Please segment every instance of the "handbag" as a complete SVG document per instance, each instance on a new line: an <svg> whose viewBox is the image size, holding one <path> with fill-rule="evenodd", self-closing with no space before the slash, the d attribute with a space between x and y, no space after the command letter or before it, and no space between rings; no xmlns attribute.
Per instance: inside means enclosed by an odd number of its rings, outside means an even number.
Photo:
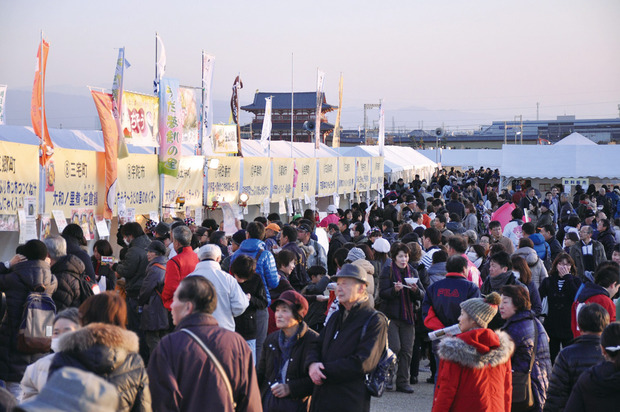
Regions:
<svg viewBox="0 0 620 412"><path fill-rule="evenodd" d="M512 376L512 406L511 410L514 412L522 412L531 410L534 405L534 399L531 381L531 374L537 350L539 333L538 332L538 328L535 320L533 320L535 333L534 344L531 360L529 366L529 370L526 372L521 372L513 371Z"/></svg>
<svg viewBox="0 0 620 412"><path fill-rule="evenodd" d="M227 374L226 373L221 364L215 355L197 335L187 329L183 328L181 331L189 335L203 350L212 361L223 380L227 389L232 406L236 410L237 405L234 399L234 396L231 384Z"/></svg>
<svg viewBox="0 0 620 412"><path fill-rule="evenodd" d="M365 385L366 389L371 396L377 397L381 397L385 390L387 382L391 378L389 372L395 365L397 359L394 353L390 350L386 338L386 346L378 363L374 370L365 375ZM377 314L384 317L386 316L376 310L368 319L365 323L363 327L360 340L364 337L368 325L373 317Z"/></svg>

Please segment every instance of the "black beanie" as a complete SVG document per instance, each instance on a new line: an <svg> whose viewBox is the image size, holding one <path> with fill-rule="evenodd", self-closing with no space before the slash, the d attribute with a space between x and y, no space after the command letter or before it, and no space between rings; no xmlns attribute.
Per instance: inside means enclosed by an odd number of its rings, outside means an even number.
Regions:
<svg viewBox="0 0 620 412"><path fill-rule="evenodd" d="M22 250L23 255L29 260L45 260L48 255L48 251L46 245L41 240L34 239L27 242L24 246Z"/></svg>

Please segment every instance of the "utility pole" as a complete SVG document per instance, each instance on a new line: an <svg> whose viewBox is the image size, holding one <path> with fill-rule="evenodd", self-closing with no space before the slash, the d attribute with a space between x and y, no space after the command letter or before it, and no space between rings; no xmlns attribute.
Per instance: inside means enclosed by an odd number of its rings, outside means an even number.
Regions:
<svg viewBox="0 0 620 412"><path fill-rule="evenodd" d="M537 122L539 119L539 108L540 104L538 101L536 104L537 108L536 117Z"/></svg>

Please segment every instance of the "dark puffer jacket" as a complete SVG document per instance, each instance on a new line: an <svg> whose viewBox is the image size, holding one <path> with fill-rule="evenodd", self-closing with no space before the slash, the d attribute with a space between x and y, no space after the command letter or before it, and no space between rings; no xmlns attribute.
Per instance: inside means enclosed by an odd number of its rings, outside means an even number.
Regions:
<svg viewBox="0 0 620 412"><path fill-rule="evenodd" d="M547 399L544 409L546 411L559 411L563 410L574 386L582 373L591 367L604 361L600 346L600 335L581 335L574 340L571 344L560 352L555 361L547 393Z"/></svg>
<svg viewBox="0 0 620 412"><path fill-rule="evenodd" d="M59 345L60 351L54 357L49 370L49 377L58 369L69 366L91 372L103 378L115 386L119 395L119 411L151 411L151 399L148 378L143 361L138 353L139 347L138 336L134 333L114 325L99 323L92 323L77 331L63 335L60 339Z"/></svg>
<svg viewBox="0 0 620 412"><path fill-rule="evenodd" d="M86 276L87 275L90 279L95 280L96 278L94 268L90 257L86 251L82 248L76 239L70 236L64 237L66 244L66 251L67 255L75 255L84 263Z"/></svg>
<svg viewBox="0 0 620 412"><path fill-rule="evenodd" d="M165 270L168 259L164 256L158 256L149 262L146 271L146 275L142 283L139 298L139 304L143 306L141 317L140 329L150 331L168 329L169 325L168 312L164 306L161 296L165 278Z"/></svg>
<svg viewBox="0 0 620 412"><path fill-rule="evenodd" d="M146 235L142 235L131 241L124 259L118 264L116 270L119 276L126 279L126 292L128 297L134 298L138 298L143 279L146 275L146 269L148 262L146 253L146 249L151 242Z"/></svg>
<svg viewBox="0 0 620 412"><path fill-rule="evenodd" d="M268 405L275 406L277 410L298 411L307 411L314 385L304 367L304 363L309 349L314 345L318 338L318 334L308 327L306 323L302 322L297 332L296 341L292 347L288 364L285 383L289 385L290 395L285 398L277 398L272 396L270 386L276 383L281 383L282 351L279 344L279 338L281 331L274 332L267 337L264 343L257 370L257 376L265 411Z"/></svg>
<svg viewBox="0 0 620 412"><path fill-rule="evenodd" d="M82 302L80 290L79 278L85 271L85 265L76 255L67 255L62 257L51 267L51 271L57 279L58 283L57 289L52 296L56 306L57 312L70 307L79 307Z"/></svg>
<svg viewBox="0 0 620 412"><path fill-rule="evenodd" d="M616 410L620 404L620 372L615 366L613 362L606 361L583 372L573 390L565 408L565 412L604 412Z"/></svg>
<svg viewBox="0 0 620 412"><path fill-rule="evenodd" d="M0 276L0 291L6 293L7 309L7 315L1 320L0 329L0 379L10 382L20 382L27 366L47 354L41 354L30 355L21 353L16 349L18 331L28 293L37 285L42 285L47 293L51 296L57 287L57 279L52 275L48 262L37 260L29 260L14 265L9 272Z"/></svg>
<svg viewBox="0 0 620 412"><path fill-rule="evenodd" d="M551 372L551 365L548 341L548 337L543 326L535 317L532 311L520 311L507 320L502 330L509 334L515 344L515 350L512 360L512 371L527 372L533 354L535 333L534 326L538 327L538 341L534 364L531 373L532 388L535 400L535 406L533 410L541 412L545 404L547 390L549 383L549 376Z"/></svg>

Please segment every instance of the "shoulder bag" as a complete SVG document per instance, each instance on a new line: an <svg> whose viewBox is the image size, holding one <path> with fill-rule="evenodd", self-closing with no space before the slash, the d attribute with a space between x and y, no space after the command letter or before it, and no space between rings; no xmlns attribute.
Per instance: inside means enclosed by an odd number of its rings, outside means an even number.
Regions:
<svg viewBox="0 0 620 412"><path fill-rule="evenodd" d="M221 364L215 355L198 336L191 331L184 328L180 330L189 335L203 350L212 361L215 365L216 369L222 378L226 386L232 406L236 410L237 405L234 400L234 396L231 384L227 374L226 373Z"/></svg>
<svg viewBox="0 0 620 412"><path fill-rule="evenodd" d="M386 346L378 363L374 370L365 375L365 385L368 392L371 396L377 397L381 397L385 389L388 379L391 379L389 371L396 363L396 355L390 350L386 338ZM363 327L360 340L364 338L368 325L374 316L377 315L385 317L381 312L376 311L368 318Z"/></svg>
<svg viewBox="0 0 620 412"><path fill-rule="evenodd" d="M523 412L532 410L535 402L532 389L531 378L531 371L532 371L537 350L539 333L536 320L533 320L535 333L534 336L534 345L528 372L521 372L513 371L512 376L512 406L511 410L514 412Z"/></svg>

